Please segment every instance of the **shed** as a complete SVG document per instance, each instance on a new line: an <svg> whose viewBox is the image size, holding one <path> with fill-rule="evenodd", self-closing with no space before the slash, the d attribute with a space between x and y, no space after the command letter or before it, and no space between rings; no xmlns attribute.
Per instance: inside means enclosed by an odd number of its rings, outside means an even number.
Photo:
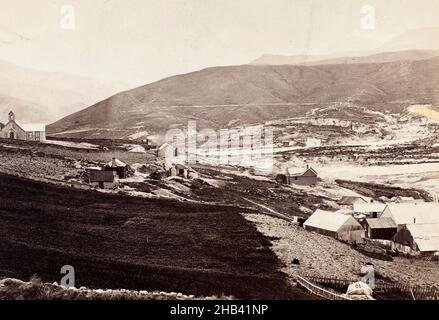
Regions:
<svg viewBox="0 0 439 320"><path fill-rule="evenodd" d="M362 243L364 231L360 223L350 215L345 215L340 213L325 211L318 209L308 218L304 224L304 228L309 231L313 231L325 235L333 237L336 239L349 242Z"/></svg>
<svg viewBox="0 0 439 320"><path fill-rule="evenodd" d="M285 166L282 170L282 171L277 174L275 178L276 182L284 184L290 184L290 175L288 167Z"/></svg>
<svg viewBox="0 0 439 320"><path fill-rule="evenodd" d="M364 224L366 236L371 239L391 240L397 232L397 226L393 219L389 218L369 218L365 220Z"/></svg>
<svg viewBox="0 0 439 320"><path fill-rule="evenodd" d="M392 218L395 222L399 229L408 224L416 224L435 223L439 223L439 204L432 202L427 203L399 203L391 204L387 205L381 216L382 217Z"/></svg>
<svg viewBox="0 0 439 320"><path fill-rule="evenodd" d="M117 187L119 182L115 171L90 171L89 176L89 182L92 186L97 187L103 189L108 189L115 188Z"/></svg>
<svg viewBox="0 0 439 320"><path fill-rule="evenodd" d="M170 177L177 176L187 179L191 179L198 178L198 174L190 167L186 165L182 164L165 164L165 170Z"/></svg>
<svg viewBox="0 0 439 320"><path fill-rule="evenodd" d="M165 143L159 147L156 151L156 156L161 158L168 159L172 159L178 155L177 152L178 151L176 147L173 146L168 143Z"/></svg>
<svg viewBox="0 0 439 320"><path fill-rule="evenodd" d="M417 223L415 224L408 224L401 228L398 232L394 237L394 241L399 244L405 246L410 247L411 250L418 251L422 253L435 252L439 251L439 223Z"/></svg>
<svg viewBox="0 0 439 320"><path fill-rule="evenodd" d="M339 205L351 206L355 204L366 204L369 202L363 198L359 196L343 196L338 202Z"/></svg>
<svg viewBox="0 0 439 320"><path fill-rule="evenodd" d="M316 185L318 180L318 175L316 171L312 168L308 167L307 168L303 173L290 174L290 183L294 184L301 185L309 186Z"/></svg>
<svg viewBox="0 0 439 320"><path fill-rule="evenodd" d="M104 169L106 171L115 171L120 179L124 179L127 178L128 172L128 165L116 158L112 158L112 160L107 164L106 165Z"/></svg>
<svg viewBox="0 0 439 320"><path fill-rule="evenodd" d="M359 203L353 204L353 210L354 212L363 214L369 217L375 218L379 218L383 212L387 204L375 202L370 202L372 203L365 203L367 204Z"/></svg>

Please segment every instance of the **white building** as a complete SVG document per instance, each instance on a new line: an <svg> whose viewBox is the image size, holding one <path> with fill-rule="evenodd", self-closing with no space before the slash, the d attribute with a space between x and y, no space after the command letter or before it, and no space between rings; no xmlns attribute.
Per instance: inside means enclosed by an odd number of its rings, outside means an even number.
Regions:
<svg viewBox="0 0 439 320"><path fill-rule="evenodd" d="M400 229L404 226L410 224L424 224L439 223L439 205L436 203L430 202L428 203L402 203L388 204L382 213L381 217L392 218L398 226L398 229Z"/></svg>
<svg viewBox="0 0 439 320"><path fill-rule="evenodd" d="M22 124L17 121L14 112L10 111L8 115L8 122L5 124L0 123L0 138L13 139L33 141L46 141L46 124Z"/></svg>
<svg viewBox="0 0 439 320"><path fill-rule="evenodd" d="M439 252L439 223L427 223L423 224L417 223L415 224L408 224L404 227L395 235L394 240L397 244L410 248L411 250L423 253Z"/></svg>
<svg viewBox="0 0 439 320"><path fill-rule="evenodd" d="M330 236L343 241L361 243L363 240L364 231L362 226L356 219L349 215L341 214L343 213L325 211L318 209L305 221L304 228L309 231L313 231L325 235Z"/></svg>
<svg viewBox="0 0 439 320"><path fill-rule="evenodd" d="M168 143L165 143L159 147L156 151L156 156L162 158L171 160L177 156L177 148L173 146Z"/></svg>

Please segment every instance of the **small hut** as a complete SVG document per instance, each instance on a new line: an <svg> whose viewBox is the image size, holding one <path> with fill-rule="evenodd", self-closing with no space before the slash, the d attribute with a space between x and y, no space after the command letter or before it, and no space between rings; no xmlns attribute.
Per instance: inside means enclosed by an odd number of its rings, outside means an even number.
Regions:
<svg viewBox="0 0 439 320"><path fill-rule="evenodd" d="M127 178L128 172L128 165L118 159L114 158L112 158L112 160L104 167L104 171L112 171L116 172L117 176L121 179L123 179Z"/></svg>
<svg viewBox="0 0 439 320"><path fill-rule="evenodd" d="M97 187L101 189L110 189L117 188L119 183L117 175L115 171L91 171L89 177L89 182L93 187Z"/></svg>
<svg viewBox="0 0 439 320"><path fill-rule="evenodd" d="M393 219L389 218L367 218L364 223L367 238L374 239L391 240L397 232L397 226Z"/></svg>

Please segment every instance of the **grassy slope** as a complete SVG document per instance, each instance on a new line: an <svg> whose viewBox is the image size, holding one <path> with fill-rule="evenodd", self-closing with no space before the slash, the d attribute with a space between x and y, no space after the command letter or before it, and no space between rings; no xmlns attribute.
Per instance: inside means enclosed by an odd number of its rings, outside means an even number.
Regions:
<svg viewBox="0 0 439 320"><path fill-rule="evenodd" d="M71 130L86 129L90 131L94 129L111 128L112 132L103 130L100 137L113 136L117 132L122 137L135 132L134 127L143 122L144 130L151 132L162 132L176 124L186 124L188 119L195 119L200 128L216 128L225 127L232 120L237 120L237 124L256 123L302 115L309 107L304 103L331 103L335 101L355 101L361 104L410 101L414 103L435 103L439 97L437 87L439 79L436 75L439 68L439 57L427 60L403 62L314 66L235 66L208 68L200 71L172 77L141 87L118 94L77 113L71 115L49 126L48 132L53 133ZM267 104L276 104L276 106L267 106ZM288 105L295 102L299 105Z"/></svg>
<svg viewBox="0 0 439 320"><path fill-rule="evenodd" d="M240 298L302 298L308 296L288 286L282 273L278 272L279 262L269 247L270 241L257 231L253 224L245 220L234 207L188 204L164 200L149 200L75 190L0 174L0 224L2 228L0 235L0 275L27 279L35 273L45 281L59 281L61 265L70 264L76 268L77 286L101 288L121 288L153 290L176 291L198 295L233 295Z"/></svg>

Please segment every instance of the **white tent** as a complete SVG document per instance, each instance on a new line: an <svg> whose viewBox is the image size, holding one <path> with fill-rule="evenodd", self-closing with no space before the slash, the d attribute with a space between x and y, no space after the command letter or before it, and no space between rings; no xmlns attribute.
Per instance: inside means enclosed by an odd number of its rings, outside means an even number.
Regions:
<svg viewBox="0 0 439 320"><path fill-rule="evenodd" d="M439 251L439 222L434 224L407 224L407 229L410 233L413 238L413 241L421 252L432 252Z"/></svg>

